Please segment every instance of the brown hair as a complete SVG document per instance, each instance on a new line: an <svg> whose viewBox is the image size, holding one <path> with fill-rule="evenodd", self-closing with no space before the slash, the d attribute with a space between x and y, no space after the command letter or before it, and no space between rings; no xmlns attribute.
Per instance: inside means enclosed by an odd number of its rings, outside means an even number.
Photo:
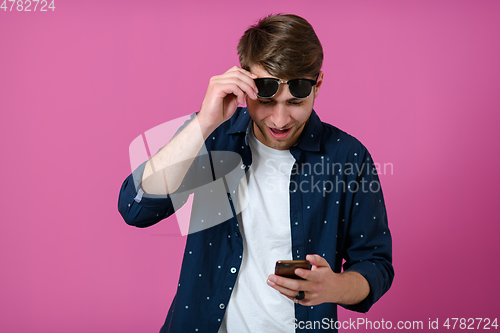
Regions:
<svg viewBox="0 0 500 333"><path fill-rule="evenodd" d="M285 15L279 14L266 17L262 19L256 24L250 27L240 39L237 49L239 56L240 63L242 68L249 70L252 65L260 65L272 75L279 78L284 79L302 78L306 76L316 76L320 72L323 59L323 50L320 42L312 26L304 19L295 15Z"/></svg>

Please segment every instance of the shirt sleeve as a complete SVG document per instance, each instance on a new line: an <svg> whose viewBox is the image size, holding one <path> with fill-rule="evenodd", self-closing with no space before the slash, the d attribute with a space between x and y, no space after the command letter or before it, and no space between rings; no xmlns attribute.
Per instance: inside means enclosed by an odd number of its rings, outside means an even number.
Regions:
<svg viewBox="0 0 500 333"><path fill-rule="evenodd" d="M189 193L180 191L171 195L159 195L147 194L142 188L142 179L147 160L140 165L126 178L121 187L118 202L118 210L127 224L138 227L148 227L175 213L176 209L180 208L179 202L186 203ZM174 136L182 130L188 123L194 119L195 113L175 132ZM192 179L191 175L195 166L191 165L185 178ZM172 200L175 195L175 205ZM186 188L185 184L181 187Z"/></svg>
<svg viewBox="0 0 500 333"><path fill-rule="evenodd" d="M394 276L394 270L392 264L392 241L388 225L387 215L380 182L373 162L367 150L359 154L361 158L357 163L361 164L356 180L358 187L352 198L345 254L344 271L356 271L366 278L370 287L370 292L366 299L356 305L342 305L345 309L366 313L370 308L391 286Z"/></svg>
<svg viewBox="0 0 500 333"><path fill-rule="evenodd" d="M141 228L150 226L171 215L175 212L174 206L170 195L156 195L146 194L141 187L142 176L146 162L144 162L126 178L121 187L118 202L118 210L127 224Z"/></svg>

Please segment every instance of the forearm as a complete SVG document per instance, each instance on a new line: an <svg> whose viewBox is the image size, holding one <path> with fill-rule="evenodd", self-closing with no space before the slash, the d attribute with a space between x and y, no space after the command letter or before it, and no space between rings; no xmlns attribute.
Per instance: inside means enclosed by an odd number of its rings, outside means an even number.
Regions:
<svg viewBox="0 0 500 333"><path fill-rule="evenodd" d="M196 116L165 146L147 162L142 177L142 189L147 193L151 194L164 195L173 193L178 189L187 172L203 145L206 139L215 128L205 125L205 122Z"/></svg>
<svg viewBox="0 0 500 333"><path fill-rule="evenodd" d="M335 275L336 279L335 283L336 287L334 292L332 292L332 299L334 303L346 305L351 305L359 303L365 299L369 295L370 291L370 287L368 282L360 273L352 271L348 271Z"/></svg>

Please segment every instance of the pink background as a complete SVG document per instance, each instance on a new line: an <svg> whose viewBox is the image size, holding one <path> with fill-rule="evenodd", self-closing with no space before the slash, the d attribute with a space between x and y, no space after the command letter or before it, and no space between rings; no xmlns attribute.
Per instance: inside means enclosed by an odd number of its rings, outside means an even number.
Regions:
<svg viewBox="0 0 500 333"><path fill-rule="evenodd" d="M392 163L394 169L381 176L394 242L395 281L391 290L365 315L368 320L422 320L427 325L429 318L442 322L448 317L498 317L500 232L498 201L500 158L499 154L500 92L500 1L218 1L55 1L55 12L0 12L0 136L2 190L0 194L0 332L157 332L164 320L176 287L185 239L173 217L145 230L125 225L116 209L119 187L130 171L128 148L133 138L160 124L199 110L209 78L237 64L236 43L249 24L270 13L295 13L307 18L315 28L325 50L325 81L315 107L321 118L357 137L367 146L377 163ZM341 321L356 317L356 313L340 310Z"/></svg>

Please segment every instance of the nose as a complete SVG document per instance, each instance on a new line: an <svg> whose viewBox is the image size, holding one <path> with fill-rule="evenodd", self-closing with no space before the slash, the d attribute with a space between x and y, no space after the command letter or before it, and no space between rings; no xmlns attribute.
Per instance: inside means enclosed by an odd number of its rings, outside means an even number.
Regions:
<svg viewBox="0 0 500 333"><path fill-rule="evenodd" d="M277 103L273 109L269 118L272 124L270 124L274 127L279 129L286 128L287 126L290 122L290 114L287 110L286 106L281 104L282 103Z"/></svg>

